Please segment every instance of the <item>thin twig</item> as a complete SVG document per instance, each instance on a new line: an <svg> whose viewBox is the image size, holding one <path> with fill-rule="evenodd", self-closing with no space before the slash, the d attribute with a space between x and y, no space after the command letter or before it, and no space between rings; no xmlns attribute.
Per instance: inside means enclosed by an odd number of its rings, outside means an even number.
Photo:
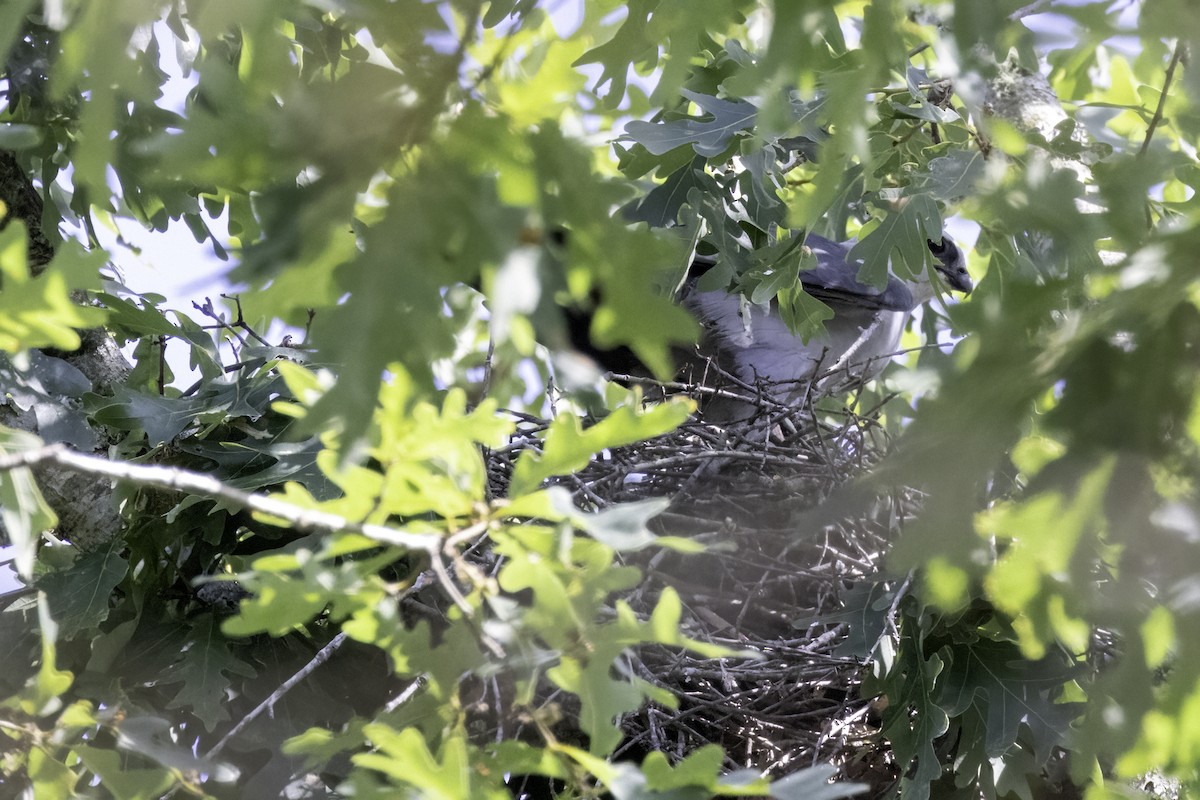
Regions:
<svg viewBox="0 0 1200 800"><path fill-rule="evenodd" d="M1167 68L1161 93L1153 116L1150 121L1142 144L1138 154L1140 158L1147 152L1156 129L1163 120L1165 106L1174 77L1176 69L1184 54L1184 43L1181 39L1176 42L1175 48Z"/></svg>
<svg viewBox="0 0 1200 800"><path fill-rule="evenodd" d="M222 293L220 296L224 299L234 301L237 317L231 326L240 328L257 341L264 346L271 347L270 342L260 335L245 321L239 295L230 295Z"/></svg>
<svg viewBox="0 0 1200 800"><path fill-rule="evenodd" d="M165 375L167 364L165 356L165 349L168 338L165 334L157 337L156 342L158 346L158 366L157 389L160 396L164 396L166 386Z"/></svg>
<svg viewBox="0 0 1200 800"><path fill-rule="evenodd" d="M388 713L392 712L409 701L415 694L427 684L427 679L424 673L414 678L412 682L398 695L386 704L383 709L383 713Z"/></svg>
<svg viewBox="0 0 1200 800"><path fill-rule="evenodd" d="M283 683L220 739L205 755L205 759L212 759L223 749L225 745L265 711L269 710L285 695L301 681L329 659L343 645L348 635L344 632L340 632L326 645L303 667ZM403 704L420 688L425 685L424 675L416 677L401 695L389 702L384 711L391 711ZM421 572L412 584L396 595L397 602L426 587L430 583L429 572Z"/></svg>
<svg viewBox="0 0 1200 800"><path fill-rule="evenodd" d="M1041 9L1049 4L1051 0L1035 0L1035 1L1012 12L1008 18L1012 21L1016 21L1028 16L1041 12Z"/></svg>
<svg viewBox="0 0 1200 800"><path fill-rule="evenodd" d="M286 680L282 684L224 735L204 756L204 760L210 760L220 753L227 743L240 733L264 712L271 708L287 693L329 659L345 642L347 635L342 631L312 657L313 658L294 674Z"/></svg>

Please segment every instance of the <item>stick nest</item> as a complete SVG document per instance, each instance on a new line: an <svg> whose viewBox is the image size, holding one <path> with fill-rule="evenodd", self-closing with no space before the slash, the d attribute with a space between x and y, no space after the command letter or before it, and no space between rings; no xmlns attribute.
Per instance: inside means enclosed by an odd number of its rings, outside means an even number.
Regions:
<svg viewBox="0 0 1200 800"><path fill-rule="evenodd" d="M751 418L718 427L704 422L702 412L668 435L610 451L564 482L580 506L594 511L618 503L664 497L673 499L667 511L655 519L657 532L701 541L708 551L690 555L654 548L626 557L643 570L643 581L625 599L639 614L649 617L664 587L673 587L684 603L682 630L688 637L757 654L758 658L706 658L674 648L645 647L629 655L622 668L678 697L677 709L651 702L622 720L626 738L616 756L637 759L652 751L664 752L675 762L710 742L724 747L730 769L745 768L781 775L823 761L840 765L844 778L871 783L875 796L899 775L879 735L870 699L858 696L863 660L839 652L846 628L819 620L843 610L842 595L853 584L877 575L894 532L916 509L912 491L880 498L833 526L805 522L803 513L820 504L835 488L870 468L888 446L875 414L861 417L826 396L789 410L767 400L771 392L738 390L757 404ZM524 418L511 446L494 454L490 466L496 487L502 490L513 462L523 449L539 447L546 421ZM690 387L703 402L715 390Z"/></svg>

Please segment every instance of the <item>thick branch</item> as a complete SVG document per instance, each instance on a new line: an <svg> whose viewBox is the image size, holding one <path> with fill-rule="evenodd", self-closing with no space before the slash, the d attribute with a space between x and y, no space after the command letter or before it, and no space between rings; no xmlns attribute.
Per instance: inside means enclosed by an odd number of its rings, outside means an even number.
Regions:
<svg viewBox="0 0 1200 800"><path fill-rule="evenodd" d="M249 493L226 485L208 475L170 467L142 465L110 461L106 459L73 451L62 445L49 445L39 449L0 456L0 472L20 467L30 467L49 462L72 470L128 482L147 487L174 490L223 501L237 507L253 511L283 520L294 529L302 531L356 532L379 542L427 552L436 559L440 552L442 536L434 534L414 534L382 525L357 523L340 516L317 509L303 508L267 495Z"/></svg>
<svg viewBox="0 0 1200 800"><path fill-rule="evenodd" d="M0 230L12 219L18 219L24 222L28 231L29 243L29 261L31 273L38 275L53 258L54 250L43 230L42 218L43 212L43 201L11 151L0 150L0 200L6 205L6 213L0 221Z"/></svg>

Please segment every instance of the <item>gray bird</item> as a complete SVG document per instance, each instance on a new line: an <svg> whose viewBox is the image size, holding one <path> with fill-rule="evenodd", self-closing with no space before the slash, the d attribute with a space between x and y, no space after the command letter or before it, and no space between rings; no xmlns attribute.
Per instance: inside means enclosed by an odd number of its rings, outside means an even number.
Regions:
<svg viewBox="0 0 1200 800"><path fill-rule="evenodd" d="M789 329L781 317L775 300L766 306L751 303L742 296L724 291L697 291L696 278L716 262L714 257L697 256L679 299L700 323L705 333L697 352L743 383L759 385L777 401L792 404L804 395L816 379L816 388L825 389L868 381L879 374L894 354L911 313L938 294L926 273L916 280L903 280L889 273L887 284L881 289L858 281L860 263L849 258L853 242L840 243L809 233L804 243L816 257L817 265L799 274L805 291L828 305L834 316L825 322L825 332L804 341ZM973 287L961 249L947 235L939 242L928 242L938 276L951 289L968 294ZM716 400L704 410L708 421L726 422L752 415L756 408L736 401Z"/></svg>

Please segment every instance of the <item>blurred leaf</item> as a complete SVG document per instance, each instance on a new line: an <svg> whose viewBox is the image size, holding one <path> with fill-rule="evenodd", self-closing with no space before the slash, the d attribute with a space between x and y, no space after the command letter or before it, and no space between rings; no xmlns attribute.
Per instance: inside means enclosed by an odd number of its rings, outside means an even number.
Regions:
<svg viewBox="0 0 1200 800"><path fill-rule="evenodd" d="M593 514L580 514L574 518L589 535L617 551L635 551L655 543L657 537L646 527L649 520L666 510L670 503L666 498L635 502L621 503Z"/></svg>
<svg viewBox="0 0 1200 800"><path fill-rule="evenodd" d="M29 753L28 775L37 797L49 800L68 800L76 796L74 789L79 777L48 751L40 748L35 748Z"/></svg>
<svg viewBox="0 0 1200 800"><path fill-rule="evenodd" d="M12 353L31 348L48 346L67 351L77 350L81 341L76 330L93 327L103 322L104 314L100 309L81 306L70 297L71 290L87 289L99 286L99 268L103 265L104 253L85 253L80 245L72 241L61 245L55 258L37 278L31 277L27 257L27 235L25 226L18 220L0 232L0 279L4 283L0 296L0 350Z"/></svg>
<svg viewBox="0 0 1200 800"><path fill-rule="evenodd" d="M57 517L42 496L30 470L26 467L0 471L0 519L9 539L15 547L14 562L18 572L25 580L31 580L41 534L57 525ZM44 445L36 436L0 426L0 454L8 455L40 449Z"/></svg>
<svg viewBox="0 0 1200 800"><path fill-rule="evenodd" d="M699 748L674 766L669 764L664 754L657 752L648 754L640 767L645 778L646 786L656 792L688 787L699 787L710 788L715 785L721 769L724 756L723 750L714 744Z"/></svg>
<svg viewBox="0 0 1200 800"><path fill-rule="evenodd" d="M773 782L770 787L769 796L778 800L839 800L843 798L856 796L868 791L870 787L861 783L831 781L838 772L837 768L830 765L821 765L793 772Z"/></svg>
<svg viewBox="0 0 1200 800"><path fill-rule="evenodd" d="M118 747L147 758L169 769L183 771L196 770L210 773L217 782L227 782L236 777L237 771L228 765L209 761L198 757L187 748L173 741L170 724L164 719L153 716L126 717L117 725Z"/></svg>
<svg viewBox="0 0 1200 800"><path fill-rule="evenodd" d="M42 140L42 131L31 125L7 123L0 125L0 147L9 150L21 150L33 148L40 144Z"/></svg>
<svg viewBox="0 0 1200 800"><path fill-rule="evenodd" d="M126 757L114 750L108 750L87 746L79 746L74 749L86 767L98 777L106 789L116 797L129 798L146 798L160 796L175 783L175 776L166 768L129 768Z"/></svg>

